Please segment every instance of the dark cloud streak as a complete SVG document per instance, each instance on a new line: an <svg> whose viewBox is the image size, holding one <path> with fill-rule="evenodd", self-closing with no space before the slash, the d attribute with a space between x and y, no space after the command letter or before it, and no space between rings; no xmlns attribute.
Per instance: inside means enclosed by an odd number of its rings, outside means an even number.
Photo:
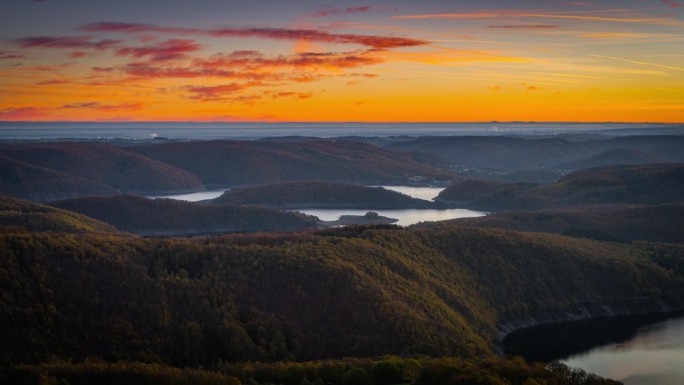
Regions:
<svg viewBox="0 0 684 385"><path fill-rule="evenodd" d="M160 33L190 35L201 35L217 37L238 37L247 38L251 37L278 40L302 40L325 43L350 44L357 44L381 50L405 47L411 47L427 45L428 41L402 37L347 34L338 34L320 30L310 29L264 28L235 28L201 29L170 27L163 27L147 24L143 24L108 22L101 22L81 26L81 30L92 32L148 33Z"/></svg>

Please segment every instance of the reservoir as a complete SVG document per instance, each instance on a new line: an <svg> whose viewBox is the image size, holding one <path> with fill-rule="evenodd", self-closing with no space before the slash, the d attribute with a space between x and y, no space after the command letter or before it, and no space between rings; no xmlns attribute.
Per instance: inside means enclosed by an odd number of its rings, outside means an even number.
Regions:
<svg viewBox="0 0 684 385"><path fill-rule="evenodd" d="M316 216L324 221L333 221L338 219L343 215L352 215L363 216L369 211L375 211L382 216L398 219L397 225L403 226L407 226L422 222L442 221L451 219L483 216L487 213L478 211L466 209L394 209L390 210L356 209L315 209L301 209L295 210L303 213ZM431 201L445 188L443 187L386 186L376 186L408 195L415 198ZM182 200L193 202L217 198L228 188L220 189L184 194L150 196L150 198L165 198Z"/></svg>
<svg viewBox="0 0 684 385"><path fill-rule="evenodd" d="M676 317L670 318L663 316L636 316L608 318L538 326L512 333L504 341L504 353L521 355L529 360L552 361L560 361L571 367L577 367L599 375L621 381L626 385L684 385L684 315L680 314Z"/></svg>
<svg viewBox="0 0 684 385"><path fill-rule="evenodd" d="M309 215L313 215L324 221L332 221L336 220L343 215L348 215L363 216L369 211L377 212L381 216L397 219L396 225L407 226L423 222L440 221L459 218L476 217L487 215L486 213L467 209L408 209L376 210L336 209L299 209L295 210Z"/></svg>

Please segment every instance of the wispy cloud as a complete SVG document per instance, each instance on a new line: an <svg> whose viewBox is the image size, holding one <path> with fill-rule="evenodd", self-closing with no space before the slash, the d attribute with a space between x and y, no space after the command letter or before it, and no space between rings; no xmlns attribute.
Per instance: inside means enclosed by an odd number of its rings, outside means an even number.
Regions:
<svg viewBox="0 0 684 385"><path fill-rule="evenodd" d="M90 36L39 36L37 37L33 37L23 38L15 40L16 44L23 48L51 48L74 49L82 49L105 50L116 46L123 42L120 40L105 39L97 41L92 41Z"/></svg>
<svg viewBox="0 0 684 385"><path fill-rule="evenodd" d="M604 58L636 64L655 67L674 70L680 71L684 71L684 67L678 67L649 62L640 61L617 57L601 55L591 55L591 56L600 58Z"/></svg>
<svg viewBox="0 0 684 385"><path fill-rule="evenodd" d="M149 57L151 61L166 61L187 58L188 54L201 50L202 46L194 41L185 39L170 39L153 45L138 47L124 47L120 48L116 51L117 55L126 56L132 56L137 59Z"/></svg>
<svg viewBox="0 0 684 385"><path fill-rule="evenodd" d="M369 12L374 7L368 6L360 6L354 7L338 8L330 6L326 6L319 9L319 10L312 14L313 17L322 17L343 15L354 14Z"/></svg>
<svg viewBox="0 0 684 385"><path fill-rule="evenodd" d="M546 29L559 28L559 26L555 25L491 25L487 28L497 29L495 28L510 29Z"/></svg>
<svg viewBox="0 0 684 385"><path fill-rule="evenodd" d="M679 3L678 3L673 0L661 0L661 2L675 8L681 7L683 5Z"/></svg>
<svg viewBox="0 0 684 385"><path fill-rule="evenodd" d="M23 54L17 52L11 51L0 51L0 60L21 59L23 59L27 57Z"/></svg>
<svg viewBox="0 0 684 385"><path fill-rule="evenodd" d="M50 107L51 106L39 107L13 107L0 110L0 120L12 121L31 120L38 120L52 116L56 112L67 110L93 110L103 112L138 111L143 108L143 103L102 104L98 102L82 102L80 103L73 103Z"/></svg>
<svg viewBox="0 0 684 385"><path fill-rule="evenodd" d="M356 44L378 49L388 49L421 46L429 43L423 40L403 37L389 36L343 34L331 33L323 30L309 29L263 28L235 28L201 29L174 27L161 27L149 24L141 24L110 22L100 22L82 26L80 30L95 32L153 33L162 33L186 35L202 35L216 37L224 37L245 38L249 37L278 40L301 40L324 43L349 44Z"/></svg>
<svg viewBox="0 0 684 385"><path fill-rule="evenodd" d="M454 13L428 14L400 15L391 17L394 19L484 19L515 18L530 18L557 19L578 20L608 22L623 23L633 23L680 26L684 25L684 22L667 17L623 17L601 16L582 14L567 14L541 13L518 11L502 11L500 12L476 12ZM617 12L626 10L605 10L606 13L610 11Z"/></svg>

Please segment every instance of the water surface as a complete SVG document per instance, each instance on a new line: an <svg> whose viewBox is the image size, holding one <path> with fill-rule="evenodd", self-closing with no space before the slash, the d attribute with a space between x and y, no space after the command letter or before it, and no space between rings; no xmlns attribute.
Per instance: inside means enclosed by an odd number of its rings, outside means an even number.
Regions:
<svg viewBox="0 0 684 385"><path fill-rule="evenodd" d="M350 215L363 216L369 211L375 211L381 216L398 219L397 225L406 226L428 221L440 221L459 218L476 217L487 215L486 213L467 209L404 209L382 210L331 209L299 209L295 210L309 215L313 215L324 221L333 221L338 219L343 215Z"/></svg>
<svg viewBox="0 0 684 385"><path fill-rule="evenodd" d="M202 201L203 200L214 199L222 195L227 189L223 189L209 190L191 193L179 194L164 195L160 195L148 196L148 198L164 198L194 202Z"/></svg>
<svg viewBox="0 0 684 385"><path fill-rule="evenodd" d="M621 317L572 322L536 327L514 333L504 341L505 351L510 354L520 354L528 359L546 361L557 360L573 367L578 367L601 376L621 381L628 385L684 385L684 316L665 319L661 316Z"/></svg>

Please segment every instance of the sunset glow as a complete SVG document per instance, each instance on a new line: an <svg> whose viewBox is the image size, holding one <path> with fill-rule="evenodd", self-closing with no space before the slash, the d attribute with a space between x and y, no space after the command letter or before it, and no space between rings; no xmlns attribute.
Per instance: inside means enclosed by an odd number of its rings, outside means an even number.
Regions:
<svg viewBox="0 0 684 385"><path fill-rule="evenodd" d="M577 121L684 122L684 7L679 2L658 0L582 2L422 1L329 2L223 1L210 0L150 2L114 1L4 0L0 7L0 121L390 121Z"/></svg>

